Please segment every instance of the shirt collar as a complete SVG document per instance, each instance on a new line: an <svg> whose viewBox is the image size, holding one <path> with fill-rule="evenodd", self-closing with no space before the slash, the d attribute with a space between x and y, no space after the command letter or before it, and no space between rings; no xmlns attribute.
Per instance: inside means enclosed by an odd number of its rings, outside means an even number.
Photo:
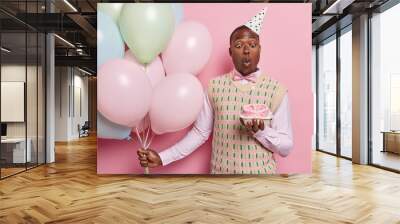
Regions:
<svg viewBox="0 0 400 224"><path fill-rule="evenodd" d="M261 70L257 68L258 69L254 72L247 75L249 76L250 75L253 75L258 78L261 74ZM235 69L237 68L233 68L233 73L237 75L243 76L240 72Z"/></svg>

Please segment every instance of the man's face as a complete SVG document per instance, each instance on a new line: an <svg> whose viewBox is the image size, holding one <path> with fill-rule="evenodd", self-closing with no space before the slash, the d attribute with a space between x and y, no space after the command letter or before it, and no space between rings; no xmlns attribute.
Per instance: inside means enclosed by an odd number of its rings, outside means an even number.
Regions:
<svg viewBox="0 0 400 224"><path fill-rule="evenodd" d="M247 75L251 73L256 71L260 56L261 47L259 44L259 39L257 34L247 28L241 28L233 33L231 38L229 52L235 67L237 71L244 75Z"/></svg>

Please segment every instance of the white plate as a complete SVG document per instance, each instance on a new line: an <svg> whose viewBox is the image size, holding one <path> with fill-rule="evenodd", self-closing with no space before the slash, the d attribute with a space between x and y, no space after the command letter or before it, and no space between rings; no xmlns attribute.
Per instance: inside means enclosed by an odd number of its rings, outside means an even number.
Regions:
<svg viewBox="0 0 400 224"><path fill-rule="evenodd" d="M272 117L248 117L241 115L240 114L240 118L244 119L245 120L250 120L254 119L263 120L272 120Z"/></svg>

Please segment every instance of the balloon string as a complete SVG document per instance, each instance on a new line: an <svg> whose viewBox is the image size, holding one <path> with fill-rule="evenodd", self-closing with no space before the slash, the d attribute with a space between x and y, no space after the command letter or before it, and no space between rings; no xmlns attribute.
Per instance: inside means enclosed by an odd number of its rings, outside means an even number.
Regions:
<svg viewBox="0 0 400 224"><path fill-rule="evenodd" d="M150 117L148 117L148 125L149 123L148 127L150 134L151 132L151 137L147 145L147 149L151 144L154 136L155 135L151 128L151 124Z"/></svg>
<svg viewBox="0 0 400 224"><path fill-rule="evenodd" d="M147 144L148 137L150 128L149 127L146 131L146 135L143 130L142 134L143 132L143 137L144 141L141 140L143 139L140 139L142 147L143 148L146 150L147 150L149 144ZM146 63L143 67L145 74L147 74L147 65ZM145 123L143 124L144 126L147 119L147 117L145 117L143 122ZM136 130L138 133L137 129L136 127Z"/></svg>
<svg viewBox="0 0 400 224"><path fill-rule="evenodd" d="M152 131L151 133L151 138L149 140L148 145L147 143L146 148L147 148L151 145L154 135Z"/></svg>
<svg viewBox="0 0 400 224"><path fill-rule="evenodd" d="M148 123L149 123L147 131L148 131L147 133L151 132L149 133L151 133L151 137L145 146L146 150L148 149L152 142L154 135L153 131L152 133L150 118L148 116ZM145 167L145 174L149 174L150 173L149 168L150 167Z"/></svg>
<svg viewBox="0 0 400 224"><path fill-rule="evenodd" d="M148 127L148 129L146 131L147 135L146 133L146 138L144 144L144 149L147 150L148 150L148 148L150 144L147 143L148 138L148 134L150 130L150 127ZM145 167L144 172L144 174L148 174L150 173L149 168L150 167ZM150 139L150 143L151 141L153 139ZM144 122L146 122L145 120Z"/></svg>
<svg viewBox="0 0 400 224"><path fill-rule="evenodd" d="M137 137L138 137L139 142L141 146L142 148L143 146L143 142L141 137L138 131L137 127L135 127Z"/></svg>
<svg viewBox="0 0 400 224"><path fill-rule="evenodd" d="M143 147L144 149L148 149L146 148L145 147L147 140L145 140L145 130L142 130L141 134L142 133ZM142 123L142 128L144 125L144 123Z"/></svg>
<svg viewBox="0 0 400 224"><path fill-rule="evenodd" d="M147 148L147 143L148 137L150 130L150 128L147 128L146 131L146 137L144 141L144 144L146 150ZM147 119L145 117L144 124L145 124Z"/></svg>

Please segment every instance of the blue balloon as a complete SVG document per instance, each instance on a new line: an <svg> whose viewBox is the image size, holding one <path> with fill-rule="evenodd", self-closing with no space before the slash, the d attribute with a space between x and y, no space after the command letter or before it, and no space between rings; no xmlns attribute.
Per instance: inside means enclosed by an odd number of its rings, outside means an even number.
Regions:
<svg viewBox="0 0 400 224"><path fill-rule="evenodd" d="M101 12L97 12L97 67L101 66L104 63L112 59L123 58L124 54L124 43L123 41L117 25L110 16Z"/></svg>
<svg viewBox="0 0 400 224"><path fill-rule="evenodd" d="M110 121L106 118L99 112L97 112L97 137L99 138L112 139L125 140L129 140L130 138L131 128L129 127L122 126L114 123Z"/></svg>
<svg viewBox="0 0 400 224"><path fill-rule="evenodd" d="M175 27L177 27L177 26L183 19L184 14L183 5L182 3L172 3L172 6L175 18Z"/></svg>

